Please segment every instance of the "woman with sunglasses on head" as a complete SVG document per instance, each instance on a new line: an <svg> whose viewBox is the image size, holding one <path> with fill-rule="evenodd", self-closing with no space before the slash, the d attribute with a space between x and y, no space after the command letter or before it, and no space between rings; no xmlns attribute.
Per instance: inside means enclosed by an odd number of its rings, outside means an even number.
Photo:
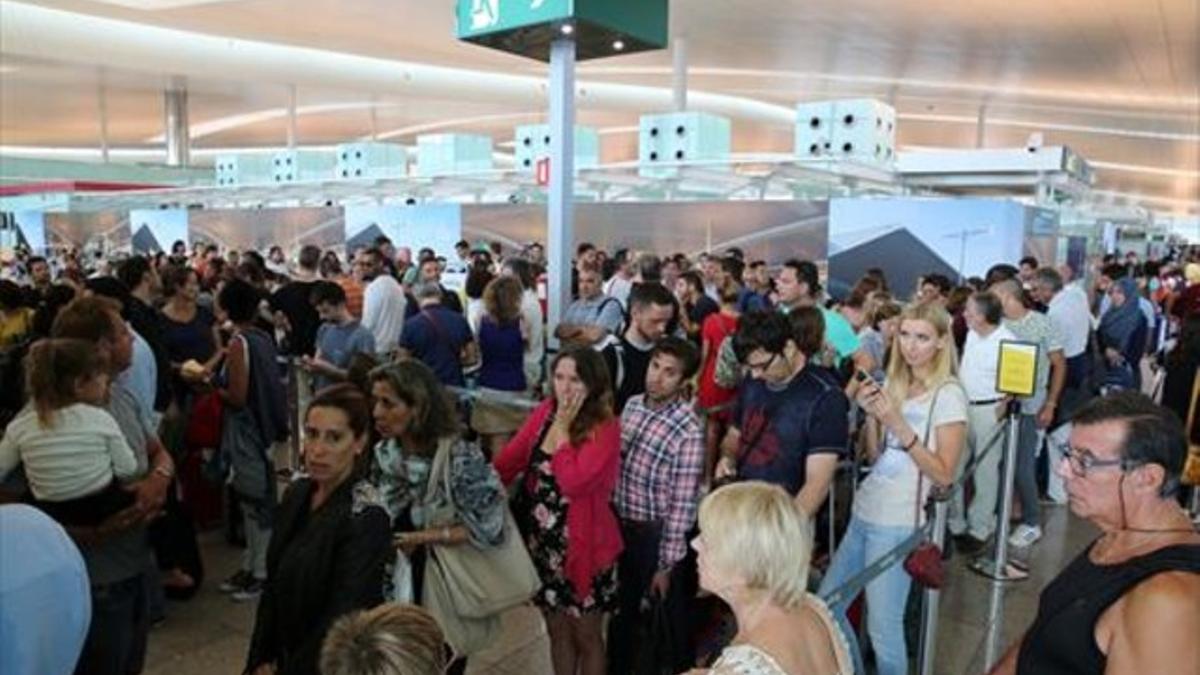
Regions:
<svg viewBox="0 0 1200 675"><path fill-rule="evenodd" d="M956 356L949 315L937 304L926 303L909 307L901 314L899 330L893 344L885 384L865 376L856 398L868 415L865 445L873 465L870 475L862 482L855 497L851 521L820 588L821 595L834 590L909 537L923 523L923 508L929 489L934 485L949 485L955 479L965 443L968 400L956 377ZM880 675L904 675L909 665L904 633L904 615L912 579L901 565L894 565L867 586L868 630Z"/></svg>
<svg viewBox="0 0 1200 675"><path fill-rule="evenodd" d="M420 361L407 358L371 371L370 378L375 428L382 440L376 445L367 479L391 517L394 542L403 558L397 556L385 575L387 599L425 604L431 547L473 546L484 550L500 545L505 537L505 495L498 477L477 445L464 440L457 410L433 372ZM449 672L462 672L470 655L483 640L455 634L443 620L448 640L459 656ZM411 565L411 589L403 588L403 574L396 585L395 566ZM499 627L494 622L483 626L484 631Z"/></svg>

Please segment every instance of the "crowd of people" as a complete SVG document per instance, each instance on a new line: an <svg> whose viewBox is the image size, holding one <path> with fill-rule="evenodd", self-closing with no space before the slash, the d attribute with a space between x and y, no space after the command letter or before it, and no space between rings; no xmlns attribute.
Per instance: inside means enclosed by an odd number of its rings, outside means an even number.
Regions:
<svg viewBox="0 0 1200 675"><path fill-rule="evenodd" d="M1177 250L1159 260L1107 256L1085 268L1044 266L1031 257L957 284L941 274L924 275L913 289L891 288L882 268L868 271L846 292L830 295L816 263L748 261L738 248L694 257L577 246L571 277L573 301L551 327L538 291L546 271L541 245L508 251L460 241L449 259L379 239L362 251L301 247L290 262L279 247L261 254L179 242L167 253L95 260L64 250L51 257L9 256L0 270L0 477L5 501L26 501L63 527L81 554L91 601L75 673L127 675L142 672L150 626L205 582L196 530L224 524L229 539L245 547L238 573L219 583L232 600L259 602L244 669L253 674L460 672L495 640L504 612L529 602L542 611L556 674L852 672L851 649L821 598L926 525L928 494L953 485L949 530L957 551L983 552L998 530L1003 454L989 448L1011 400L996 389L1001 342L1020 339L1038 346L1035 393L1016 402L1020 430L1010 546L1029 550L1043 538L1044 509L1068 503L1106 531L1077 573L1102 586L1110 581L1109 603L1135 604L1132 581L1149 578L1145 565L1112 583L1114 571L1149 555L1168 580L1135 587L1157 610L1193 614L1152 635L1104 604L1072 620L1046 607L1076 596L1056 581L1044 597L1038 620L1001 668L1043 673L1050 662L1075 673L1103 663L1156 664L1148 651L1180 630L1196 630L1197 539L1181 477L1189 446L1199 446L1200 250ZM913 578L894 565L865 587L870 657L881 675L909 672L905 624ZM835 553L813 526L845 466L852 466L853 505ZM6 649L4 672L40 672L38 664L63 663L56 653ZM0 515L62 547L37 511L0 507ZM1055 637L1069 636L1087 619L1109 640L1067 651ZM288 439L302 447L298 473L283 477L278 462ZM1119 467L1118 516L1103 468ZM298 423L288 414L289 389L304 401Z"/></svg>

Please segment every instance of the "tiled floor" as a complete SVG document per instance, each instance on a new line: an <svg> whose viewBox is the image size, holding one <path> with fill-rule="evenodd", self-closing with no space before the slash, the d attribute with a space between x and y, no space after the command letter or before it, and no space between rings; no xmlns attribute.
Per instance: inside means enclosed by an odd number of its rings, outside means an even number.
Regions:
<svg viewBox="0 0 1200 675"><path fill-rule="evenodd" d="M1025 582L1005 584L996 595L1002 602L999 626L988 620L994 583L968 570L963 556L953 558L947 588L941 593L939 619L940 629L935 652L935 672L939 675L976 675L983 672L989 631L998 636L997 657L1027 626L1033 618L1041 588L1080 551L1095 534L1089 525L1070 516L1064 507L1046 507L1045 536L1030 555L1031 577ZM205 587L190 603L169 605L167 621L151 633L146 675L209 675L241 672L254 611L253 604L235 604L216 590L216 583L235 570L240 556L216 535L205 535L202 544L210 578ZM494 648L473 663L472 671L479 673L516 673L532 675L549 672L544 629L534 610L517 610L507 616L504 633Z"/></svg>

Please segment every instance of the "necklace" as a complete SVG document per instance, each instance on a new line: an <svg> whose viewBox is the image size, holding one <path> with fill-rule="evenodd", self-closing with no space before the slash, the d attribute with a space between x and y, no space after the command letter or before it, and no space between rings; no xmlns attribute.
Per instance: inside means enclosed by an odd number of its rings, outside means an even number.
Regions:
<svg viewBox="0 0 1200 675"><path fill-rule="evenodd" d="M1185 533L1195 533L1200 532L1196 527L1182 528L1149 529L1137 528L1126 528L1114 531L1118 533L1125 532L1143 534Z"/></svg>

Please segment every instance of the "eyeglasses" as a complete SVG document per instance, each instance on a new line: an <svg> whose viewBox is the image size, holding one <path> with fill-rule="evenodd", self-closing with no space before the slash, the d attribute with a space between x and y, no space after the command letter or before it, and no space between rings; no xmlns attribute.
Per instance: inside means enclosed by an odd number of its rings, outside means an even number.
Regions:
<svg viewBox="0 0 1200 675"><path fill-rule="evenodd" d="M1078 477L1083 478L1093 469L1103 469L1109 467L1120 467L1123 471L1134 468L1138 465L1123 458L1105 460L1096 458L1090 451L1078 448L1068 447L1063 457L1068 463L1073 473Z"/></svg>
<svg viewBox="0 0 1200 675"><path fill-rule="evenodd" d="M744 366L751 375L760 374L764 374L773 364L780 355L779 353L773 353L770 358L763 362L756 364L747 361Z"/></svg>

